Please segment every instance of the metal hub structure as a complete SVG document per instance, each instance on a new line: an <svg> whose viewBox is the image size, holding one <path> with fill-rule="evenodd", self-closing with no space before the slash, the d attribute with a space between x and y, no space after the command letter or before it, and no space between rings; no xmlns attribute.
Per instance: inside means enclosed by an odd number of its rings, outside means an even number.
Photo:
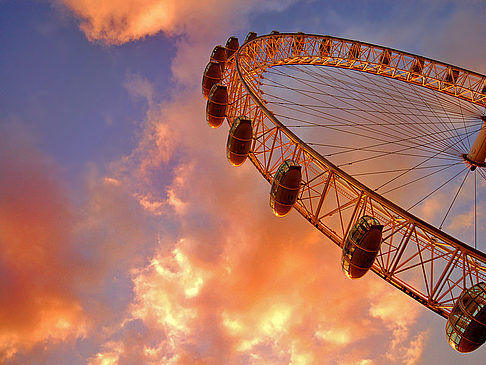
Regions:
<svg viewBox="0 0 486 365"><path fill-rule="evenodd" d="M283 124L270 109L262 88L263 74L276 66L291 65L313 65L352 70L416 85L434 92L461 99L482 109L486 106L486 76L433 60L396 50L356 41L327 36L301 34L278 33L258 37L243 44L238 51L227 60L221 83L228 88L228 100L227 119L230 125L239 116L249 117L253 123L253 139L249 158L267 181L272 183L274 174L282 163L290 158L302 166L302 181L299 197L294 207L303 216L337 245L342 247L349 231L358 218L365 214L375 218L384 226L381 249L370 270L426 307L444 317L448 317L457 299L465 289L486 280L486 254L464 243L414 215L371 189L320 154ZM464 158L471 166L481 168L484 161L471 161Z"/></svg>

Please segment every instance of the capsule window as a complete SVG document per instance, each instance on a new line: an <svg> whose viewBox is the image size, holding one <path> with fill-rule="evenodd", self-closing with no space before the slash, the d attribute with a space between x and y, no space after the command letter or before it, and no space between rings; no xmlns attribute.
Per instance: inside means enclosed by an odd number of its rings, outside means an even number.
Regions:
<svg viewBox="0 0 486 365"><path fill-rule="evenodd" d="M351 46L350 51L349 49L349 54L348 54L351 59L356 59L360 57L360 44L356 43L353 43Z"/></svg>
<svg viewBox="0 0 486 365"><path fill-rule="evenodd" d="M277 216L283 216L287 214L295 203L297 199L301 181L301 166L291 160L285 160L279 167L274 177L270 191L270 204Z"/></svg>
<svg viewBox="0 0 486 365"><path fill-rule="evenodd" d="M486 327L485 322L486 318L486 284L481 282L466 290L460 296L450 314L446 326L446 334L449 342L454 349L461 352L469 352L474 350L482 344L486 338Z"/></svg>
<svg viewBox="0 0 486 365"><path fill-rule="evenodd" d="M446 82L451 83L455 83L457 80L459 76L459 70L448 68L447 73L445 79Z"/></svg>
<svg viewBox="0 0 486 365"><path fill-rule="evenodd" d="M380 64L388 66L389 64L390 66L391 56L390 51L386 49L385 49L381 55L380 58Z"/></svg>
<svg viewBox="0 0 486 365"><path fill-rule="evenodd" d="M239 42L237 37L231 36L227 41L225 46L226 52L226 58L229 59L239 48Z"/></svg>
<svg viewBox="0 0 486 365"><path fill-rule="evenodd" d="M423 59L415 58L413 61L411 69L413 73L419 74L423 74L422 73L424 66L424 61Z"/></svg>
<svg viewBox="0 0 486 365"><path fill-rule="evenodd" d="M257 38L257 33L253 32L249 32L246 37L245 39L245 43Z"/></svg>
<svg viewBox="0 0 486 365"><path fill-rule="evenodd" d="M302 32L299 32L298 35L294 36L293 40L292 51L292 55L294 56L298 56L302 53L304 45L304 37Z"/></svg>
<svg viewBox="0 0 486 365"><path fill-rule="evenodd" d="M327 57L330 55L331 51L331 44L332 44L330 39L326 38L321 41L320 47L319 49L321 58L322 57Z"/></svg>

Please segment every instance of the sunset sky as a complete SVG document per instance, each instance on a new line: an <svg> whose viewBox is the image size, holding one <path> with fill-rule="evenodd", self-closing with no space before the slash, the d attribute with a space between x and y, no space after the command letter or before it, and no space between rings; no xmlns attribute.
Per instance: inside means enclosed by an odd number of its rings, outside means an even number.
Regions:
<svg viewBox="0 0 486 365"><path fill-rule="evenodd" d="M371 273L356 282L346 278L340 268L340 250L294 211L285 218L274 217L269 206L269 185L249 162L236 169L226 162L225 150L228 127L212 130L205 121L205 101L201 94L201 76L213 47L234 34L242 43L249 30L263 35L272 31L324 34L364 41L419 54L486 74L486 3L482 0L377 1L209 0L0 0L0 363L13 364L381 364L483 364L486 360L486 346L462 356L447 344L444 320Z"/></svg>

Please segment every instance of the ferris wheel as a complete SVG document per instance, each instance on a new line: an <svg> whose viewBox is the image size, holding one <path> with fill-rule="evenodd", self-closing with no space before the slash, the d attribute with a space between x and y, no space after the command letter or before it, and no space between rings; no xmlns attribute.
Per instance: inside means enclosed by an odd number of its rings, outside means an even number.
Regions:
<svg viewBox="0 0 486 365"><path fill-rule="evenodd" d="M342 249L342 271L352 279L360 278L370 270L429 309L447 319L446 336L451 346L461 352L473 351L486 341L486 255L481 251L485 230L481 224L486 186L486 76L424 57L368 43L334 37L299 33L274 33L258 37L251 31L240 48L238 38L230 37L225 46L215 46L203 76L203 94L207 99L206 118L211 127L219 127L226 118L230 128L227 143L227 156L232 165L239 166L248 158L270 184L270 204L276 216L284 216L293 208Z"/></svg>

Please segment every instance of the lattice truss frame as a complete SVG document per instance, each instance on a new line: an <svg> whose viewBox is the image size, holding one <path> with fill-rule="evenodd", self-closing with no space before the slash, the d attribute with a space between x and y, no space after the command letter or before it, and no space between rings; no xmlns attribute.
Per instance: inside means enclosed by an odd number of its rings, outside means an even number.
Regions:
<svg viewBox="0 0 486 365"><path fill-rule="evenodd" d="M246 116L252 119L254 135L249 158L268 182L272 183L273 177L280 164L287 159L292 159L302 166L302 183L299 197L294 207L297 211L341 248L348 232L357 219L365 213L376 218L384 225L381 249L371 270L428 308L446 318L463 290L481 281L486 281L486 255L437 229L409 213L371 190L338 168L307 145L290 131L266 108L261 86L262 73L270 67L289 64L316 65L346 68L377 74L415 84L470 101L478 105L486 106L486 77L460 68L403 52L356 41L326 36L281 33L259 37L241 46L238 52L227 61L222 83L227 85L229 101L227 117L229 125L237 116Z"/></svg>

